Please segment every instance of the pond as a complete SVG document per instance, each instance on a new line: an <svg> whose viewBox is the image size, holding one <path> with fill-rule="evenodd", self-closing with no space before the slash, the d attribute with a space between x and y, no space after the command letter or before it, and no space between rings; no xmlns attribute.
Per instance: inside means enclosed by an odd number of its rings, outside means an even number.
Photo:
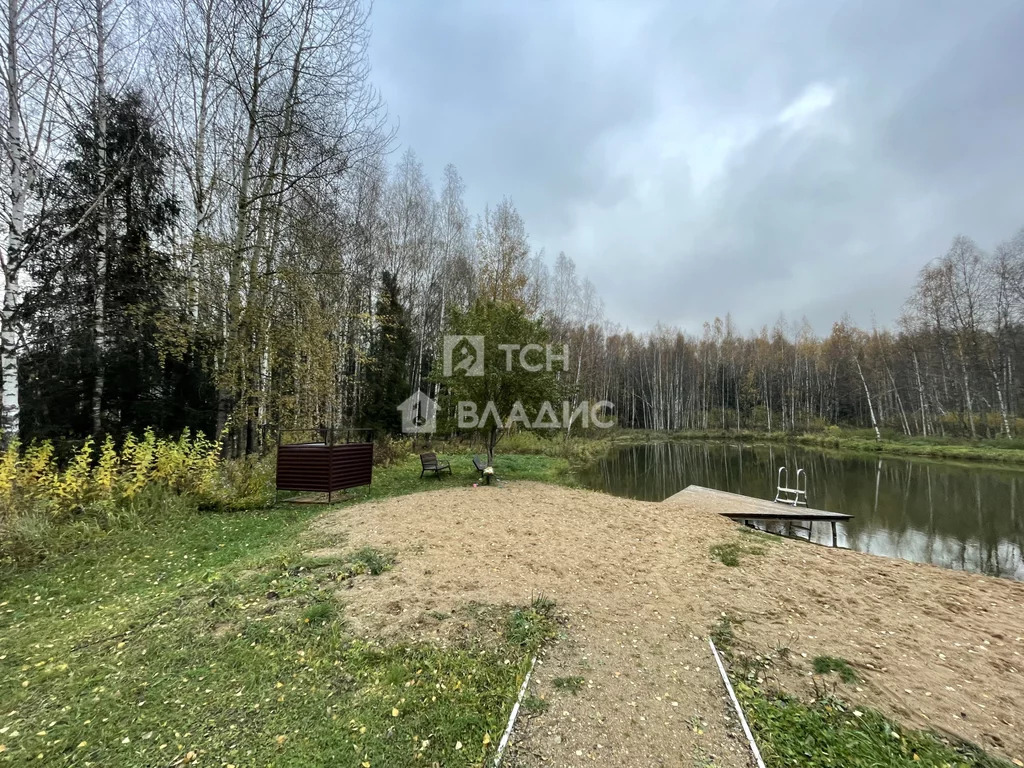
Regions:
<svg viewBox="0 0 1024 768"><path fill-rule="evenodd" d="M721 442L676 441L619 447L578 474L583 484L612 494L657 502L692 484L770 500L774 498L778 467L786 465L792 478L797 467L805 469L808 479L809 507L852 514L853 520L839 525L839 546L886 556L1020 580L1024 580L1024 470L897 458L839 454L798 447L774 445L740 445ZM831 545L831 532L827 523L812 525L811 540Z"/></svg>

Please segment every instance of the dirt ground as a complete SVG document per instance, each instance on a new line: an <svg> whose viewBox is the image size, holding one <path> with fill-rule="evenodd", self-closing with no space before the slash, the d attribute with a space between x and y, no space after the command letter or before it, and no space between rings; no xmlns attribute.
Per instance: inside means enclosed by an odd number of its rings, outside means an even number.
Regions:
<svg viewBox="0 0 1024 768"><path fill-rule="evenodd" d="M490 487L445 490L343 508L317 521L318 538L395 550L400 564L378 579L361 581L344 594L355 630L375 637L445 639L452 630L449 615L470 603L524 604L540 594L553 599L569 620L566 637L539 661L530 692L550 702L546 713L521 715L510 751L510 764L522 766L749 766L749 755L708 646L708 632L725 612L741 622L736 629L739 650L776 657L772 677L786 689L810 699L814 694L811 659L821 654L846 658L863 677L857 685L838 686L845 699L881 710L905 724L948 732L1012 759L1024 759L1024 584L782 539L749 536L697 498L678 504L639 502L594 492L523 482ZM708 554L713 544L733 541L757 546L763 554L743 554L739 567L727 567ZM578 695L554 688L553 679L580 675L587 681Z"/></svg>

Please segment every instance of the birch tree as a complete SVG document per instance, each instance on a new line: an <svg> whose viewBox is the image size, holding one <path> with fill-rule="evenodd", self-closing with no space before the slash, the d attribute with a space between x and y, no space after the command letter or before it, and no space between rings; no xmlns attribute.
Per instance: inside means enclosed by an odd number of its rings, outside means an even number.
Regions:
<svg viewBox="0 0 1024 768"><path fill-rule="evenodd" d="M530 250L524 221L510 199L506 197L492 209L488 206L477 223L476 234L477 257L479 265L479 287L480 295L491 301L525 304L525 290L529 279L527 269Z"/></svg>
<svg viewBox="0 0 1024 768"><path fill-rule="evenodd" d="M23 331L20 313L22 272L40 244L34 236L35 225L43 218L37 182L50 171L53 152L66 133L67 121L61 126L61 118L67 118L66 101L74 55L70 50L74 26L69 22L70 10L65 1L45 0L32 4L17 0L4 2L4 62L3 71L6 110L0 113L4 160L3 195L4 236L0 256L0 268L3 278L3 299L0 311L0 438L4 443L19 436L21 417L21 396L19 384L19 368Z"/></svg>

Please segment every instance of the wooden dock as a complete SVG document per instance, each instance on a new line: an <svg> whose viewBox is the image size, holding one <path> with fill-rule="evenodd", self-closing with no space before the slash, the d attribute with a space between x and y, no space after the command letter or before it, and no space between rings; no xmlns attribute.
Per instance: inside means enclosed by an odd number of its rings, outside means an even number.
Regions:
<svg viewBox="0 0 1024 768"><path fill-rule="evenodd" d="M730 519L741 522L758 520L762 521L805 522L810 525L816 522L830 522L834 547L837 542L836 523L851 519L852 515L798 506L794 506L699 486L691 485L664 500L664 503L672 503L685 502L692 499L699 499L712 504L718 513Z"/></svg>

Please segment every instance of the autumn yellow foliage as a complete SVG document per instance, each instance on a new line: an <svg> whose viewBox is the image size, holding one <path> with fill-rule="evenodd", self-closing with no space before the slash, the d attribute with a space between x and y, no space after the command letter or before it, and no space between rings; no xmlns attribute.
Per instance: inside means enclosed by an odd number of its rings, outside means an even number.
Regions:
<svg viewBox="0 0 1024 768"><path fill-rule="evenodd" d="M98 447L90 437L62 467L58 466L51 442L34 443L24 448L13 441L0 456L0 522L9 521L23 509L42 510L53 519L59 520L73 516L91 504L118 504L132 499L154 484L179 494L191 494L202 500L213 499L218 489L220 444L198 433L194 436L186 429L177 440L157 438L151 429L139 437L128 435L119 448L109 436Z"/></svg>

